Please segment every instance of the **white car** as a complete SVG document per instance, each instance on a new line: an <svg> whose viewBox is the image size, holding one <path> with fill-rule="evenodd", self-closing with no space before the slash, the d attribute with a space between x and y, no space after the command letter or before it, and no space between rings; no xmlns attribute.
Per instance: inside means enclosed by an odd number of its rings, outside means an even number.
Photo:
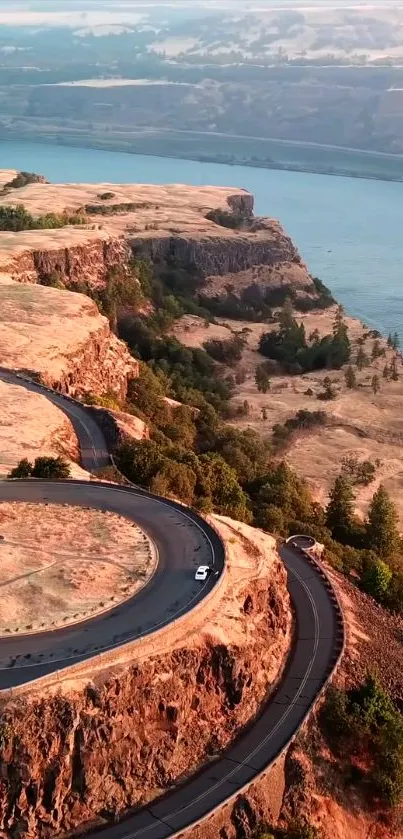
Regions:
<svg viewBox="0 0 403 839"><path fill-rule="evenodd" d="M208 577L210 573L211 570L209 566L201 565L203 566L199 566L195 574L195 580L200 581L205 581Z"/></svg>

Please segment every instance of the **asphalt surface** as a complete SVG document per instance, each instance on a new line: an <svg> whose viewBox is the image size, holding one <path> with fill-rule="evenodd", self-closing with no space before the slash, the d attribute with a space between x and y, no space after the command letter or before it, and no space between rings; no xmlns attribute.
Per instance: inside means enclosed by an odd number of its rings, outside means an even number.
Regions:
<svg viewBox="0 0 403 839"><path fill-rule="evenodd" d="M323 573L299 551L284 545L280 552L288 572L288 585L295 613L295 636L288 664L277 691L269 700L259 717L231 748L184 784L117 824L109 825L92 833L92 837L112 839L166 839L204 818L243 789L274 761L288 744L308 714L338 660L343 644L343 623L335 596ZM153 631L150 621L169 622L180 608L182 614L215 583L212 578L197 593L193 578L197 564L210 564L209 551L213 550L217 567L221 570L223 563L222 546L214 531L207 532L205 523L192 513L178 505L133 490L80 482L54 483L25 482L0 483L0 499L17 498L94 506L129 515L146 530L157 545L160 559L157 573L143 591L129 603L74 629L0 642L0 656L32 654L31 666L21 667L21 659L0 671L0 687L26 681L28 669L32 674L31 678L68 664L66 657L59 663L54 663L59 651L70 643L74 657L81 642L88 646L78 654L84 658L93 654L92 643L102 640L119 644L129 639L123 633ZM85 410L73 404L74 413L70 413L70 403L50 392L48 397L72 418L87 462L98 463L105 457L106 446L99 428L92 436L92 423ZM42 663L32 660L40 653L45 657ZM38 642L45 645L38 654ZM52 661L45 658L52 651ZM141 627L137 626L141 614Z"/></svg>
<svg viewBox="0 0 403 839"><path fill-rule="evenodd" d="M0 501L23 501L67 504L111 511L131 519L147 533L158 552L158 566L152 578L138 594L105 613L75 625L50 632L21 635L0 639L0 689L11 688L85 660L98 653L116 648L129 641L151 633L185 614L207 595L217 582L224 566L224 548L214 529L196 514L181 505L129 487L120 487L88 481L45 482L25 481L0 482ZM0 380L46 396L72 420L79 441L83 468L93 471L110 463L109 453L101 430L86 410L74 401L32 382L28 382L10 371L0 368ZM214 566L219 576L212 575L203 583L194 580L196 568L202 564Z"/></svg>
<svg viewBox="0 0 403 839"><path fill-rule="evenodd" d="M80 444L81 464L88 472L94 471L110 464L110 458L105 439L101 430L95 421L85 409L81 406L52 390L27 380L7 369L0 367L0 380L18 386L26 390L45 396L68 416L73 426Z"/></svg>

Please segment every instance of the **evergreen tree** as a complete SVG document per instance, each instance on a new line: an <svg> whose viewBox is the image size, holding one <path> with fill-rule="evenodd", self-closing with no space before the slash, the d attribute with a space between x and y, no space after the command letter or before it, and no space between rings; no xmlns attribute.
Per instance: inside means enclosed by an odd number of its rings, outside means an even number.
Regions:
<svg viewBox="0 0 403 839"><path fill-rule="evenodd" d="M390 367L390 371L391 379L394 381L398 381L399 377L398 369L397 364L397 360L395 356L392 360Z"/></svg>
<svg viewBox="0 0 403 839"><path fill-rule="evenodd" d="M395 351L399 348L400 344L399 336L397 332L394 332L394 334L392 340L392 347Z"/></svg>
<svg viewBox="0 0 403 839"><path fill-rule="evenodd" d="M344 310L340 305L337 310L333 324L333 336L331 344L331 352L330 354L331 366L337 370L350 360L351 348L350 341L348 335L347 325L344 320Z"/></svg>
<svg viewBox="0 0 403 839"><path fill-rule="evenodd" d="M355 388L357 383L356 378L356 376L353 368L350 364L350 366L348 366L345 372L345 379L347 388L351 389Z"/></svg>
<svg viewBox="0 0 403 839"><path fill-rule="evenodd" d="M371 382L371 386L374 394L375 395L379 392L380 388L380 383L378 375L374 375L372 378Z"/></svg>
<svg viewBox="0 0 403 839"><path fill-rule="evenodd" d="M382 347L379 340L377 339L376 339L373 344L371 353L371 357L372 361L376 360L377 358L382 356L385 355L385 351Z"/></svg>
<svg viewBox="0 0 403 839"><path fill-rule="evenodd" d="M389 333L387 341L387 345L389 348L393 348L393 338L391 333Z"/></svg>
<svg viewBox="0 0 403 839"><path fill-rule="evenodd" d="M368 356L366 354L362 346L360 346L357 352L356 363L357 366L359 370L361 370L366 366L368 366L369 362Z"/></svg>
<svg viewBox="0 0 403 839"><path fill-rule="evenodd" d="M390 369L387 363L385 365L382 372L383 378L388 379L390 374Z"/></svg>
<svg viewBox="0 0 403 839"><path fill-rule="evenodd" d="M326 376L323 381L323 385L324 391L317 397L325 400L333 400L336 396L336 391L333 387L330 377Z"/></svg>
<svg viewBox="0 0 403 839"><path fill-rule="evenodd" d="M288 296L284 302L282 310L280 311L279 318L280 329L284 332L288 331L289 329L293 328L295 322L294 315L294 311L291 299Z"/></svg>
<svg viewBox="0 0 403 839"><path fill-rule="evenodd" d="M331 530L333 538L343 543L348 541L354 522L354 512L353 508L354 502L354 494L348 480L343 475L339 475L336 479L330 494L329 503L326 510L326 525Z"/></svg>
<svg viewBox="0 0 403 839"><path fill-rule="evenodd" d="M255 375L255 380L257 388L260 393L266 394L270 390L271 384L269 375L265 364L261 364L256 368Z"/></svg>
<svg viewBox="0 0 403 839"><path fill-rule="evenodd" d="M369 511L366 530L368 547L380 556L384 558L392 555L399 549L400 539L397 524L397 513L395 507L383 485L380 485L372 499Z"/></svg>
<svg viewBox="0 0 403 839"><path fill-rule="evenodd" d="M389 589L392 578L392 571L385 562L380 559L366 563L361 580L363 589L376 600L382 603L385 599Z"/></svg>

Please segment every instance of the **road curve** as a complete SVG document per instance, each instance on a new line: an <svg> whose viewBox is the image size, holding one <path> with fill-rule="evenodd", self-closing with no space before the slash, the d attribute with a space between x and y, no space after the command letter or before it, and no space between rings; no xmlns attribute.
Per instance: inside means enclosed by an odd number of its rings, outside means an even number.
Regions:
<svg viewBox="0 0 403 839"><path fill-rule="evenodd" d="M344 643L343 622L339 606L331 585L321 569L301 552L284 544L280 552L288 572L288 586L294 609L296 626L293 646L286 670L277 691L247 731L215 762L208 765L187 782L148 806L132 814L120 823L108 824L90 835L102 839L167 839L205 818L244 789L273 763L287 746L308 714L338 662ZM99 506L107 503L107 508L127 515L127 509L135 510L133 516L154 539L168 540L158 545L162 557L170 561L176 554L184 532L188 532L189 523L178 524L177 513L199 520L190 510L134 490L81 482L53 483L13 482L0 484L0 501L11 489L17 497L25 497L24 492L32 499ZM98 427L94 437L87 412L77 404L66 401L58 394L48 392L49 398L74 420L80 444L85 446L87 462L97 463L106 455L106 444ZM183 563L190 558L185 547L174 576L173 589L178 593L190 576ZM132 602L137 605L147 592L158 601L154 578ZM87 635L98 623L98 639L101 625L109 622L109 613L82 627ZM141 517L149 503L161 505L158 513L154 512L147 526ZM7 674L17 685L19 669L8 667L0 672L0 681ZM58 632L43 636L46 643L52 643L56 637L63 642ZM149 530L158 523L160 515L164 518L162 528L156 533ZM199 563L200 554L192 541L194 565ZM162 564L164 595L168 576ZM42 392L40 386L32 385L32 389ZM28 635L22 644L30 643ZM127 630L127 616L123 623Z"/></svg>

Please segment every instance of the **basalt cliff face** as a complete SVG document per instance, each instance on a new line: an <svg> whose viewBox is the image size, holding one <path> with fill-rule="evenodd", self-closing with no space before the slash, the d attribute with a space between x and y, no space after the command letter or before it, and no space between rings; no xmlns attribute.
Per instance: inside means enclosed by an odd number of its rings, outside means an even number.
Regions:
<svg viewBox="0 0 403 839"><path fill-rule="evenodd" d="M111 268L125 265L132 254L184 267L193 266L206 283L206 294L217 294L229 283L236 292L257 281L262 285L273 288L283 285L292 287L297 293L315 295L315 289L310 276L295 247L278 222L273 219L260 219L253 216L253 197L247 191L213 187L118 185L67 185L31 184L1 198L0 205L23 204L32 215L37 216L52 212L85 213L89 224L55 230L39 230L0 234L0 268L18 282L48 282L49 276L57 276L70 289L84 282L89 287L95 288L103 285Z"/></svg>
<svg viewBox="0 0 403 839"><path fill-rule="evenodd" d="M56 694L46 693L46 686L26 698L15 696L3 702L1 736L0 835L40 839L58 836L79 826L84 830L151 800L217 754L257 712L262 701L272 691L286 661L291 635L291 614L285 572L271 537L228 519L216 518L215 523L227 542L229 551L226 578L213 600L190 613L172 630L158 637L146 639L134 650L129 668L115 667L106 674L91 667L91 676L74 673L75 682L58 683Z"/></svg>
<svg viewBox="0 0 403 839"><path fill-rule="evenodd" d="M74 395L89 391L97 395L110 390L123 399L126 395L128 380L138 375L138 364L130 355L126 347L111 331L107 319L100 314L94 302L84 295L31 285L23 285L7 281L0 275L0 319L0 350L2 366L14 370L24 371L29 375L39 375L44 383L60 391Z"/></svg>

